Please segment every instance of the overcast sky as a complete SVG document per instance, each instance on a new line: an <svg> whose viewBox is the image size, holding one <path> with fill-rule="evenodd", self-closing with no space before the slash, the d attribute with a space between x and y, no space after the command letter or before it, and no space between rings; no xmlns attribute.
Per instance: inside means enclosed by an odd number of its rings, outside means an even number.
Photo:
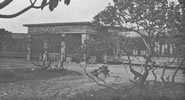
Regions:
<svg viewBox="0 0 185 100"><path fill-rule="evenodd" d="M22 24L27 24L46 23L67 22L71 22L88 21L92 21L93 17L94 16L99 12L105 8L108 4L108 3L112 3L112 0L71 0L71 2L69 6L64 5L62 1L57 8L52 12L49 11L48 7L44 8L44 10L36 9L32 9L25 13L15 18L9 19L0 19L0 28L4 28L9 31L16 33L27 33L27 28L22 26L24 25ZM10 14L20 10L25 7L29 5L29 0L14 0L6 9L0 10L0 13L3 14ZM0 2L2 1L4 0L0 0Z"/></svg>

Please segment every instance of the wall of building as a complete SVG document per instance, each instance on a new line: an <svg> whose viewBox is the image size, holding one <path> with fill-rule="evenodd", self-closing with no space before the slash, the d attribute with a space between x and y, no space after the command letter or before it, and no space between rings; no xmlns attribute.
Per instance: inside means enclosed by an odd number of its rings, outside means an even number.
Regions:
<svg viewBox="0 0 185 100"><path fill-rule="evenodd" d="M26 58L26 40L27 34L13 33L9 34L5 34L8 35L3 37L5 38L1 39L0 44L0 55L1 59L3 57L20 58Z"/></svg>

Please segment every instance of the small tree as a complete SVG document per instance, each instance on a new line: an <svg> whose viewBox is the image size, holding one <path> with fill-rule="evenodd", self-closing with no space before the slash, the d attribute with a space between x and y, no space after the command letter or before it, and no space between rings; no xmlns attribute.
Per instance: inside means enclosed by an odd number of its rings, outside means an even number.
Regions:
<svg viewBox="0 0 185 100"><path fill-rule="evenodd" d="M175 15L179 15L179 11L178 7L171 7L169 6L169 2L166 0L114 0L114 5L110 5L104 10L94 17L96 23L100 24L98 25L109 26L115 26L120 27L124 29L128 29L125 31L130 31L138 34L141 39L142 39L144 43L146 48L146 52L145 57L144 56L145 61L143 65L144 72L142 73L138 72L132 68L130 56L133 53L128 49L124 48L123 50L126 54L128 58L129 62L130 71L135 75L135 77L139 79L137 83L143 86L151 69L150 66L150 62L152 62L152 58L154 57L154 53L155 43L157 39L159 37L167 34L167 30L173 28L176 24L177 20Z"/></svg>
<svg viewBox="0 0 185 100"><path fill-rule="evenodd" d="M64 38L64 35L62 35L50 36L52 35L47 33L45 34L40 36L39 41L40 39L41 45L40 49L38 49L41 55L40 54L40 58L35 61L32 61L32 65L33 64L38 67L44 70L52 69L52 70L54 69L58 71L63 71L64 69L63 62L64 64L65 56L65 51L66 47L65 42L66 42ZM49 57L49 53L53 53L54 52L58 52L59 54L59 58L57 64L55 64L54 67L52 63L53 61L54 60ZM56 45L56 47L51 46L53 45Z"/></svg>
<svg viewBox="0 0 185 100"><path fill-rule="evenodd" d="M179 5L176 6L179 7L180 13L179 15L178 13L177 20L178 18L177 22L178 22L177 26L176 26L179 33L177 34L173 34L173 39L172 39L176 49L176 53L177 52L175 56L180 60L176 69L174 72L173 76L172 77L172 82L175 82L175 77L178 71L185 66L185 28L184 30L185 24L185 1L183 0L177 0L179 1Z"/></svg>

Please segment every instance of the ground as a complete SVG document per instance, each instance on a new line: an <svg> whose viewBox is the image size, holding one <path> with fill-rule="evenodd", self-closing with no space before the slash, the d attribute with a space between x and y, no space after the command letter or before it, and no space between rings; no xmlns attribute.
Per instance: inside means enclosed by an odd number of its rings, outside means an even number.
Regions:
<svg viewBox="0 0 185 100"><path fill-rule="evenodd" d="M102 87L96 84L85 75L83 71L79 66L79 64L71 63L67 63L63 66L69 70L70 74L59 74L59 73L52 75L54 74L49 74L49 76L45 77L40 77L39 75L45 74L37 71L36 75L34 72L34 77L29 79L25 78L27 77L25 76L30 74L25 70L26 75L21 76L21 79L17 80L9 81L2 81L2 77L1 79L0 88L0 98L8 99L11 98L37 98L43 97L41 98L47 97L45 98L52 96L63 96L70 97L88 91L95 91L102 88ZM129 84L129 78L132 78L132 74L129 71L128 67L127 67L123 65L106 65L109 67L111 76L115 76L113 77L109 77L105 80L111 84L121 84L119 83ZM35 71L35 67L28 61L26 61L22 59L2 59L1 57L0 62L0 67L1 73L6 71L4 70L6 70L10 71L14 69L28 69L31 71ZM176 81L180 82L181 83L185 83L185 78L181 71L179 71L176 77ZM92 70L97 68L102 64L90 64L88 68L88 72L92 71ZM165 75L166 77L171 74L174 71L170 69L169 71L168 69ZM156 69L156 73L159 77L160 75L161 69L157 70ZM149 75L148 80L152 80L154 79L152 75ZM14 75L6 76L7 77L15 77ZM12 71L15 72L17 71Z"/></svg>

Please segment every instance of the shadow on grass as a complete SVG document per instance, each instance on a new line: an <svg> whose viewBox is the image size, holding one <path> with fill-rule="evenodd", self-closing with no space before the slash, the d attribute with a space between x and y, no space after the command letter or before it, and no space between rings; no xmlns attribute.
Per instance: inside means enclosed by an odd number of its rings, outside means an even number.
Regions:
<svg viewBox="0 0 185 100"><path fill-rule="evenodd" d="M49 70L45 71L40 69L33 69L35 70L31 69L0 69L0 83L4 83L15 82L19 81L32 80L44 80L58 77L70 75L76 76L81 75L81 73L69 70L59 71Z"/></svg>
<svg viewBox="0 0 185 100"><path fill-rule="evenodd" d="M185 100L185 84L181 83L170 84L163 88L161 88L162 83L158 83L158 85L156 89L154 90L151 85L144 87L146 88L137 87L131 88L132 86L133 85L123 86L120 84L120 86L115 90L117 91L113 90L115 91L105 88L97 90L99 91L91 90L87 91L83 93L78 93L73 96L70 97L65 100Z"/></svg>
<svg viewBox="0 0 185 100"><path fill-rule="evenodd" d="M116 90L112 90L108 88L102 88L98 90L93 90L93 89L86 91L82 92L80 91L76 94L70 96L60 95L62 96L55 95L47 97L24 97L22 98L18 97L14 97L7 99L1 99L4 100L185 100L185 84L179 83L171 85L168 86L162 89L161 87L161 83L159 83L159 84L156 89L156 90L151 89L151 86L143 88L139 87L130 88L134 85L132 85L130 84L126 86L122 84L117 84L117 86L118 86ZM176 97L174 97L174 92L176 95ZM176 90L173 90L174 89Z"/></svg>

